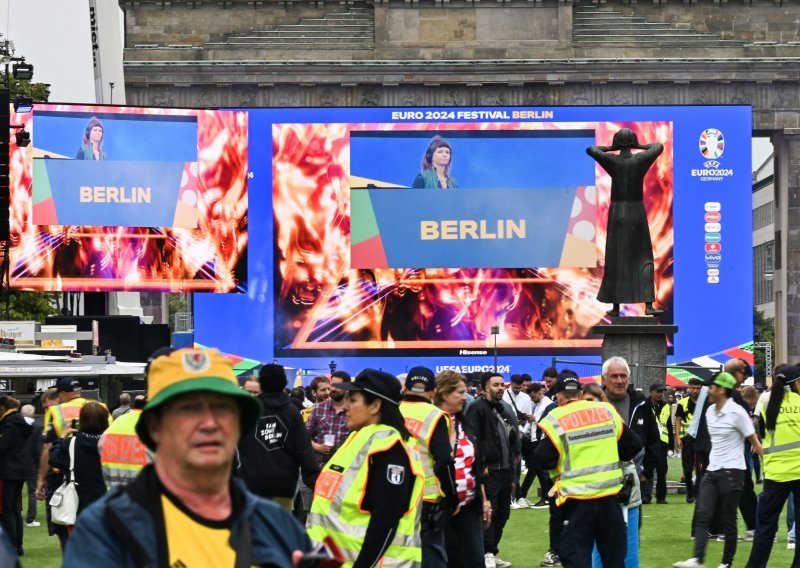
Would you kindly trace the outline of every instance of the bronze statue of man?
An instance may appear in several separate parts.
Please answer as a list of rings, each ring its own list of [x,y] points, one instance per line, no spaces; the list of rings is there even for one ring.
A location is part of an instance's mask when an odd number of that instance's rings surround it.
[[[655,307],[654,258],[646,211],[643,200],[643,185],[645,174],[663,151],[663,144],[639,144],[636,134],[629,129],[623,128],[614,134],[612,146],[590,146],[586,152],[602,166],[611,177],[611,201],[609,213],[605,254],[605,271],[597,297],[600,302],[613,304],[613,308],[606,313],[611,316],[619,316],[619,304],[646,303],[646,315],[658,315],[664,312]],[[632,153],[635,148],[643,152]]]

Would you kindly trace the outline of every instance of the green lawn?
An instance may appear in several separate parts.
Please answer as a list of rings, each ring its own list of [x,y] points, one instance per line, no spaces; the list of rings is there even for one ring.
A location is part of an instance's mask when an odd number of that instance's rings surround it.
[[[644,519],[641,535],[640,558],[642,568],[669,568],[674,561],[686,559],[692,555],[692,541],[688,535],[693,506],[686,504],[683,495],[669,495],[669,505],[644,505],[642,511]],[[501,545],[500,557],[511,562],[516,566],[528,568],[538,566],[548,547],[548,514],[546,509],[540,510],[526,509],[512,511]],[[25,528],[24,546],[25,552],[22,562],[24,568],[55,568],[60,566],[61,557],[56,537],[48,537],[42,513],[38,519],[43,525],[37,528]],[[770,566],[790,566],[793,552],[786,550],[786,536],[785,523],[782,518],[780,525],[779,540],[774,546]],[[715,541],[708,544],[707,565],[713,568],[721,562],[722,544]],[[735,565],[744,566],[750,551],[751,542],[739,542]],[[740,523],[740,533],[744,534],[744,528]]]
[[[693,541],[690,537],[690,528],[693,506],[686,503],[684,495],[669,495],[667,505],[646,505],[642,506],[643,524],[640,535],[640,564],[642,568],[669,568],[673,562],[687,559],[693,555]],[[499,557],[519,567],[538,566],[548,547],[548,509],[513,509],[501,543]],[[786,550],[786,534],[785,521],[782,517],[779,527],[779,537],[770,557],[770,566],[790,566],[794,551]],[[705,562],[707,566],[714,568],[721,563],[723,543],[714,541],[709,543]],[[744,566],[749,555],[752,542],[738,542],[735,566]],[[740,520],[740,534],[744,535],[745,527]]]

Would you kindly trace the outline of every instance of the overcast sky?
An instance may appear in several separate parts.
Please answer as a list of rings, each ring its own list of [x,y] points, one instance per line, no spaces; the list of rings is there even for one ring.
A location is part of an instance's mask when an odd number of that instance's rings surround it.
[[[34,65],[34,81],[51,84],[51,102],[91,103],[95,101],[88,17],[88,0],[0,0],[0,31],[5,39],[13,40],[16,50],[15,55],[25,57],[26,61]]]

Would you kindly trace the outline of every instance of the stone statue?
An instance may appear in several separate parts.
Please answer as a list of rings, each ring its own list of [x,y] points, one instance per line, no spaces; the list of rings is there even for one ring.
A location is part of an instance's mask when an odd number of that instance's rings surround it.
[[[612,146],[590,146],[586,152],[603,167],[610,176],[612,181],[605,256],[605,271],[597,297],[600,302],[613,304],[613,308],[606,313],[613,317],[619,316],[619,304],[645,303],[647,315],[658,315],[664,312],[655,307],[654,258],[646,211],[643,200],[643,181],[648,170],[663,151],[663,145],[658,143],[640,144],[634,131],[623,128],[614,135]],[[633,149],[644,150],[634,154]]]

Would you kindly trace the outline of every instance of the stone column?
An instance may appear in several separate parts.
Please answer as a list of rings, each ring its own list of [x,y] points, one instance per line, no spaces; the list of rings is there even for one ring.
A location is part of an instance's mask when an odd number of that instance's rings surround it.
[[[800,231],[800,128],[787,128],[773,137],[777,157],[775,172],[775,201],[776,205],[775,226],[776,256],[775,287],[776,319],[776,362],[786,362],[797,361],[800,356],[800,289]]]
[[[604,335],[602,346],[602,361],[614,356],[624,357],[632,369],[630,380],[634,387],[646,391],[651,384],[658,383],[664,384],[667,359],[667,334],[673,335],[679,328],[675,325],[661,325],[656,318],[648,317],[614,317],[610,325],[597,325],[592,328],[592,333]]]

